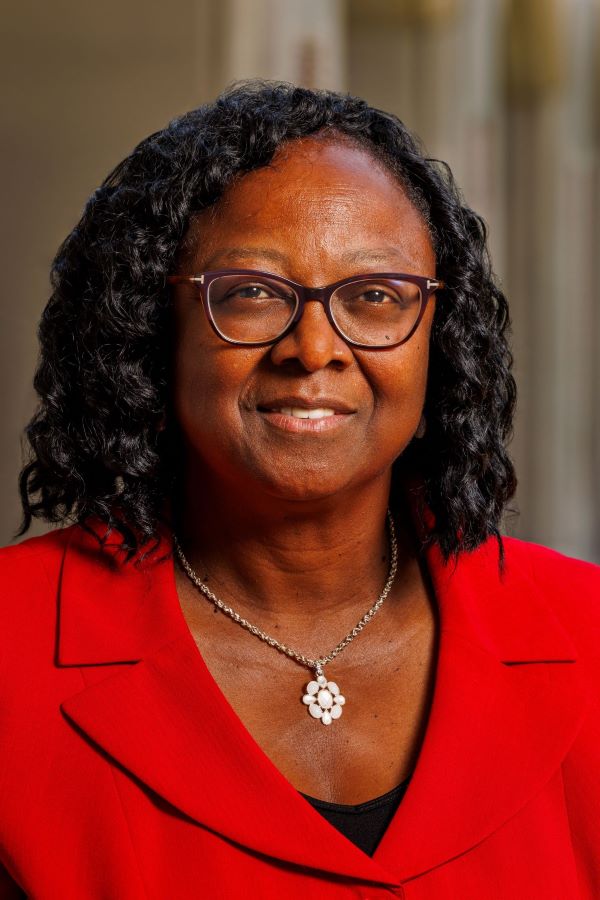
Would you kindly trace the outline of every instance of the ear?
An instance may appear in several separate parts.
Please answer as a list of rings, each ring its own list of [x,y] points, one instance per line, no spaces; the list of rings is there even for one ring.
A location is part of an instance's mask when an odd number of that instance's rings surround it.
[[[420,419],[419,424],[415,433],[415,438],[419,439],[423,438],[426,432],[426,419],[424,414],[422,414]]]

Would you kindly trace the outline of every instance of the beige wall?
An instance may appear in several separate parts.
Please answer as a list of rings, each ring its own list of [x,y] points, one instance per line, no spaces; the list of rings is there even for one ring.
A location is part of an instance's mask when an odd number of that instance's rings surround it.
[[[50,262],[60,242],[76,222],[87,197],[107,173],[142,137],[164,125],[168,119],[205,99],[210,88],[201,67],[203,36],[195,0],[177,0],[169,5],[155,0],[109,0],[100,4],[65,2],[13,5],[10,15],[3,14],[2,32],[3,108],[0,120],[3,182],[2,296],[0,303],[0,358],[2,391],[2,436],[0,470],[3,501],[0,511],[0,542],[8,542],[21,516],[15,484],[20,458],[18,437],[34,406],[31,381],[37,353],[35,328],[49,292],[48,277]]]

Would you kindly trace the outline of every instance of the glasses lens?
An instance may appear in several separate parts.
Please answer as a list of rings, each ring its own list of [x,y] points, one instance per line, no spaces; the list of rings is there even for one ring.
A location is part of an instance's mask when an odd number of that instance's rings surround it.
[[[237,342],[248,343],[267,341],[278,337],[285,329],[292,319],[297,307],[298,300],[296,294],[285,284],[277,280],[251,273],[220,276],[210,283],[207,294],[208,303],[214,323],[223,336]]]
[[[345,284],[336,290],[331,299],[331,311],[335,322],[348,339],[361,344],[383,347],[396,344],[407,338],[418,320],[422,302],[421,289],[415,284],[407,281],[392,279],[365,280]]]

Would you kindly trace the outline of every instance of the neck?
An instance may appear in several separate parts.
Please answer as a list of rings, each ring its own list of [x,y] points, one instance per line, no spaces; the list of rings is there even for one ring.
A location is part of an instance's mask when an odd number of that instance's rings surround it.
[[[375,601],[383,588],[390,567],[390,551],[386,518],[390,484],[387,476],[361,488],[316,501],[289,501],[226,489],[217,479],[186,478],[185,496],[179,505],[178,536],[191,566],[218,596],[247,618],[260,611],[262,622],[295,619],[299,625],[314,616],[317,605],[320,622],[348,611],[364,613]],[[398,546],[398,577],[414,555],[410,531],[405,522],[396,518]]]

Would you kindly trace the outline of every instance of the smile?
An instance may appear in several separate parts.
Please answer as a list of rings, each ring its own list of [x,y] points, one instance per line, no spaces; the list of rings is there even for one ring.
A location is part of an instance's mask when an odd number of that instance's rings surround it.
[[[273,410],[274,412],[278,412],[282,415],[302,419],[321,419],[329,416],[333,416],[336,414],[334,409],[330,408],[318,408],[310,409],[299,407],[283,407],[279,410]]]
[[[320,434],[337,430],[353,418],[354,410],[339,408],[339,403],[335,406],[289,405],[284,402],[280,405],[274,403],[267,406],[259,406],[257,410],[263,420],[270,426],[280,431],[298,434]]]

